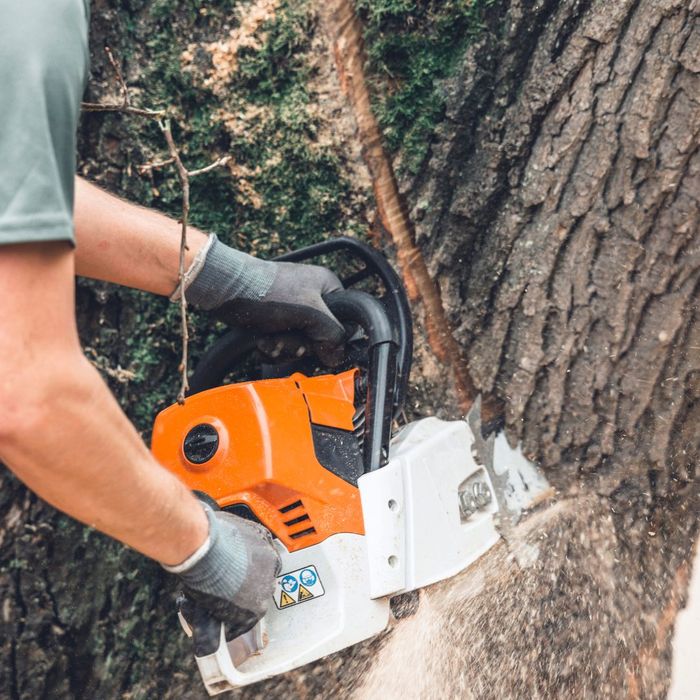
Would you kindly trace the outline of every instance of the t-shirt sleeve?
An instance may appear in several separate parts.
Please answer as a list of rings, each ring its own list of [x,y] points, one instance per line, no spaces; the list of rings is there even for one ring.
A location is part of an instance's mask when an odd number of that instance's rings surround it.
[[[0,28],[0,244],[56,240],[73,240],[73,204],[76,149],[76,134],[80,105],[88,70],[88,19],[84,0],[0,0],[0,15],[3,19]]]

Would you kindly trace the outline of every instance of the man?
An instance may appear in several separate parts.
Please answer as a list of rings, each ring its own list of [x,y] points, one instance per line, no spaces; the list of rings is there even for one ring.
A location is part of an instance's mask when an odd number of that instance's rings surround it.
[[[166,217],[123,202],[75,177],[75,134],[88,63],[88,12],[83,0],[0,0],[3,27],[0,42],[0,433],[0,460],[41,497],[65,512],[154,559],[179,577],[192,598],[216,617],[245,632],[265,613],[278,569],[278,557],[264,528],[229,515],[205,510],[181,482],[157,464],[95,370],[86,360],[79,345],[74,309],[74,274],[79,274],[169,296],[184,292],[178,286],[179,225]],[[231,323],[273,331],[302,330],[322,352],[341,344],[344,330],[322,301],[322,295],[341,287],[335,275],[319,267],[260,261],[225,246],[214,237],[191,228],[184,291],[189,302]]]

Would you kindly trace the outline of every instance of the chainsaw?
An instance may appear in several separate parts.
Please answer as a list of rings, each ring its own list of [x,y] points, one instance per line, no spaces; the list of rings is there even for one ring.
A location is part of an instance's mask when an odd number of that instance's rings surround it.
[[[212,506],[258,522],[270,530],[283,563],[267,615],[248,633],[228,640],[224,626],[212,619],[196,620],[179,613],[184,630],[194,638],[195,658],[210,696],[276,676],[382,633],[391,622],[393,598],[451,577],[470,566],[499,540],[499,523],[514,522],[524,507],[548,487],[541,474],[505,442],[483,439],[477,404],[466,420],[444,421],[432,416],[401,425],[412,358],[412,320],[404,286],[386,258],[368,245],[342,236],[277,258],[294,262],[337,259],[344,288],[323,298],[347,332],[345,363],[331,372],[308,352],[275,360],[260,352],[261,334],[237,329],[224,334],[202,357],[190,379],[191,392],[182,405],[172,405],[156,416],[151,447],[156,458]]]

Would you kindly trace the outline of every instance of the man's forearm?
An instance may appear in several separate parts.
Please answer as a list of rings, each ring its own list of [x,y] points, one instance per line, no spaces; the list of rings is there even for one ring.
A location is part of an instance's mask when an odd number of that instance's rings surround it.
[[[180,238],[180,223],[164,215],[117,198],[80,178],[76,178],[75,210],[74,215],[77,244],[76,257],[76,273],[82,276],[103,280],[167,296],[173,293],[178,281]],[[188,227],[188,250],[186,254],[186,270],[207,240],[207,235],[193,227]]]
[[[65,242],[36,245],[0,246],[0,421],[0,457],[27,485],[55,506],[165,564],[179,564],[204,542],[209,529],[203,510],[187,488],[155,461],[95,370],[82,355],[75,326],[73,252]]]
[[[165,564],[178,564],[199,547],[207,535],[207,524],[200,506],[184,486],[153,459],[139,436],[123,414],[95,369],[77,354],[63,363],[56,375],[43,377],[28,366],[26,372],[35,374],[31,381],[41,380],[43,400],[37,414],[0,442],[0,457],[30,489],[59,509]]]

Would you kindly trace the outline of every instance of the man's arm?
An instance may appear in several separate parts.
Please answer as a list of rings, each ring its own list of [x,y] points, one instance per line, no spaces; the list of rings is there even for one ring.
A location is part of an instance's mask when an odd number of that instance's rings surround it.
[[[342,288],[339,279],[328,270],[312,265],[263,261],[227,246],[196,229],[189,228],[185,270],[198,260],[186,281],[186,295],[188,302],[230,325],[256,329],[268,334],[300,332],[311,342],[318,355],[329,365],[335,365],[342,359],[343,327],[330,312],[323,299],[325,295]],[[180,235],[180,224],[166,216],[119,199],[76,177],[76,192],[74,217],[77,243],[76,270],[78,274],[169,296],[174,292],[178,282]]]
[[[77,245],[75,266],[78,275],[107,281],[167,296],[172,294],[178,282],[180,239],[181,226],[178,222],[162,214],[119,199],[80,178],[76,178],[74,220]],[[185,270],[189,267],[197,254],[207,241],[208,235],[188,225]]]
[[[0,183],[0,459],[36,492],[57,507],[170,567],[192,598],[216,616],[245,629],[263,615],[272,592],[278,557],[268,533],[252,523],[221,512],[206,511],[177,479],[156,463],[92,366],[85,360],[79,345],[74,316],[75,253],[67,242],[73,240],[73,215],[76,130],[88,52],[86,7],[80,0],[51,3],[29,0],[1,4],[7,28],[0,43],[0,83],[4,89],[0,105],[0,152],[3,156]],[[166,218],[126,204],[80,182],[78,213],[80,236],[80,273],[170,295],[177,282],[179,242],[177,225]],[[206,235],[191,231],[189,261],[207,240]]]
[[[209,529],[205,512],[187,488],[155,461],[97,373],[82,354],[75,325],[73,252],[66,242],[1,246],[0,251],[0,442],[0,460],[6,463],[31,489],[53,505],[166,565],[180,564],[205,541]]]

